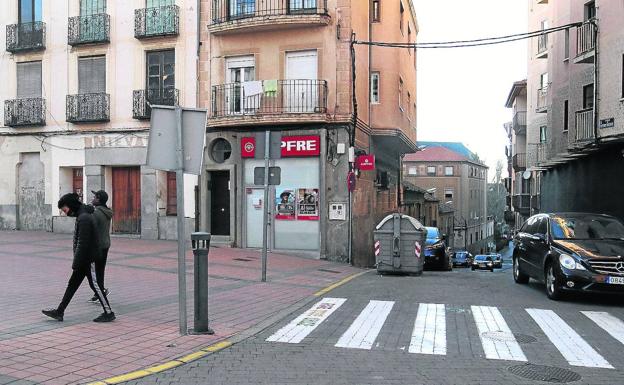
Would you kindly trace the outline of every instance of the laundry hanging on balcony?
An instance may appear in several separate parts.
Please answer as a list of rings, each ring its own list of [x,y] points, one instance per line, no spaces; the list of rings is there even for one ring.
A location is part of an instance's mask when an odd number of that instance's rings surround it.
[[[274,97],[277,95],[278,81],[275,79],[271,80],[265,80],[263,83],[264,92],[265,96],[270,97]]]
[[[263,89],[262,82],[260,81],[247,81],[249,82],[244,82],[242,83],[244,94],[246,97],[250,97],[262,94],[263,93]]]

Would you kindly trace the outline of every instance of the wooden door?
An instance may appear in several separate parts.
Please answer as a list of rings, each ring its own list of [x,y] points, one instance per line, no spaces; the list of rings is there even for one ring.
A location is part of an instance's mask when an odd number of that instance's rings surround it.
[[[212,180],[211,181],[211,233],[214,235],[222,235],[226,236],[230,234],[230,178],[229,171],[216,171],[211,173]]]
[[[113,232],[120,233],[139,234],[141,227],[141,199],[140,176],[140,167],[119,167],[113,169],[113,185],[112,208],[114,212],[113,221]]]

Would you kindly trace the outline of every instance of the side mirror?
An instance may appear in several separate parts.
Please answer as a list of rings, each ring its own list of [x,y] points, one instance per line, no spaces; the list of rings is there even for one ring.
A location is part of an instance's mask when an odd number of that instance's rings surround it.
[[[535,239],[538,239],[545,242],[546,240],[546,236],[543,234],[537,233],[533,235]]]

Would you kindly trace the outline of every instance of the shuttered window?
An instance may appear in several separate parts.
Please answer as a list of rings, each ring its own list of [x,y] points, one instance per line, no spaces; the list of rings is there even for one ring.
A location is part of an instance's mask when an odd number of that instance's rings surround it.
[[[42,84],[41,61],[35,62],[17,63],[17,98],[33,98],[42,96]]]
[[[93,57],[79,58],[78,64],[79,86],[79,94],[98,93],[106,93],[106,60],[104,56],[99,56],[97,57]]]
[[[106,0],[80,0],[80,16],[87,16],[106,13]]]

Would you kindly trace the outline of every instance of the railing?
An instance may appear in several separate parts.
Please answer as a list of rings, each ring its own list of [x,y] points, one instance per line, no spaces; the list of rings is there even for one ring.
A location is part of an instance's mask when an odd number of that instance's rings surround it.
[[[46,27],[44,22],[31,22],[29,23],[24,23],[8,25],[6,27],[6,50],[13,53],[23,51],[41,50],[45,48]]]
[[[547,143],[538,143],[536,146],[536,154],[537,162],[539,163],[544,162],[548,160]]]
[[[133,93],[133,119],[150,119],[151,115],[151,109],[149,105],[166,105],[171,106],[178,105],[179,101],[179,89],[168,88],[166,89],[158,89],[136,90]]]
[[[67,95],[66,100],[66,120],[69,122],[79,123],[94,122],[105,122],[110,120],[110,95],[105,93],[90,93],[88,94]]]
[[[593,109],[586,109],[581,111],[577,111],[575,115],[576,119],[576,141],[582,141],[591,140],[595,138],[594,131],[594,118]]]
[[[537,91],[537,105],[536,110],[539,112],[545,111],[547,109],[548,97],[548,87],[543,87],[545,88],[539,88]]]
[[[518,153],[513,156],[513,168],[517,171],[526,169],[527,162],[526,161],[526,153]]]
[[[547,52],[548,46],[548,35],[544,34],[538,36],[538,46],[537,55],[541,55]]]
[[[513,119],[513,128],[516,133],[517,134],[525,130],[526,130],[526,111],[517,111],[514,116]]]
[[[327,82],[323,80],[309,80],[298,79],[294,80],[278,80],[275,88],[268,86],[265,80],[262,93],[250,96],[246,95],[244,83],[231,83],[212,87],[212,107],[211,116],[215,117],[291,113],[325,113],[327,109]]]
[[[68,25],[68,44],[74,46],[84,44],[101,43],[110,42],[110,15],[102,13],[93,15],[70,17]]]
[[[165,6],[139,9],[135,9],[135,25],[134,30],[135,38],[139,39],[160,36],[179,35],[179,7],[174,5],[169,6]]]
[[[213,0],[212,5],[212,14],[211,25],[215,25],[227,22],[232,21],[255,17],[290,15],[314,14],[327,15],[327,0],[239,0],[235,1],[231,0]]]
[[[4,113],[5,125],[10,127],[25,126],[45,125],[45,117],[46,113],[45,104],[45,99],[41,98],[25,98],[21,99],[5,100]]]
[[[517,210],[530,209],[531,205],[531,195],[527,193],[522,193],[524,194],[518,194],[513,196],[513,207]]]
[[[586,22],[577,29],[577,56],[582,55],[594,49],[596,44],[595,37],[595,32],[596,28],[594,24],[590,22]]]

